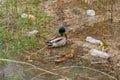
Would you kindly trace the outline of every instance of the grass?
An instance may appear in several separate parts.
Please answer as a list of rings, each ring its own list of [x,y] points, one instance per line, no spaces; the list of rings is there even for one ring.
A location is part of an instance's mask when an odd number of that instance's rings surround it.
[[[22,51],[22,52],[26,50],[36,49],[36,48],[40,47],[38,39],[34,35],[32,36],[28,36],[28,32],[34,30],[38,30],[38,33],[43,36],[41,36],[40,39],[46,40],[47,36],[47,30],[49,26],[46,24],[44,23],[50,23],[53,21],[49,21],[49,20],[46,15],[46,13],[42,10],[38,10],[37,8],[39,4],[40,1],[41,3],[41,0],[29,1],[31,0],[23,1],[19,1],[19,5],[18,2],[15,3],[16,0],[8,0],[10,1],[5,1],[5,2],[1,4],[2,11],[0,15],[1,19],[0,20],[4,23],[0,23],[1,28],[0,29],[0,42],[4,43],[3,44],[0,48],[0,58],[4,58],[5,59],[9,58],[8,55],[9,54],[12,52],[17,54],[17,53]],[[35,16],[36,19],[34,20],[26,18],[25,19],[21,18],[21,14],[23,13],[27,13],[32,15]]]
[[[38,47],[38,42],[36,38],[34,37],[25,36],[23,39],[19,38],[18,38],[13,41],[16,41],[12,44],[11,49],[16,52],[21,51],[23,51],[27,48],[34,48]]]

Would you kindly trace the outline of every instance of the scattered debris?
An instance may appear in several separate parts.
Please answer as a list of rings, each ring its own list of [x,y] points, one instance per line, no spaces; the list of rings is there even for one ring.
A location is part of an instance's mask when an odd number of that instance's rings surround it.
[[[29,14],[28,18],[29,16],[29,19],[35,19],[35,17],[33,15]]]
[[[96,48],[98,46],[88,43],[89,42],[85,42],[82,47],[84,48],[93,49],[91,48]]]
[[[105,62],[100,62],[92,61],[91,64],[101,64]]]
[[[35,30],[28,32],[28,36],[30,36],[38,33],[38,30]]]
[[[33,15],[25,13],[24,12],[21,16],[21,18],[26,18],[31,19],[35,19],[35,17]]]
[[[93,10],[87,10],[87,15],[91,16],[95,16],[95,11]]]
[[[23,13],[21,16],[21,18],[28,18],[28,14],[27,13]]]
[[[71,51],[66,53],[66,54],[61,56],[56,59],[55,58],[55,62],[62,62],[74,57],[74,50],[72,48]]]
[[[2,46],[2,43],[0,41],[0,46]]]
[[[86,41],[90,42],[91,43],[97,44],[101,47],[105,46],[104,45],[104,43],[100,40],[94,39],[93,37],[89,36],[87,38],[86,36]]]
[[[96,49],[92,49],[91,48],[90,53],[92,56],[96,56],[104,58],[111,59],[111,56],[107,53]]]

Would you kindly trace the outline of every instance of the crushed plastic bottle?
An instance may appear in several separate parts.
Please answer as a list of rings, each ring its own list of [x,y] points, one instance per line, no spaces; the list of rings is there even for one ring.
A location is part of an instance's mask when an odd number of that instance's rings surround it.
[[[95,11],[91,9],[92,10],[87,10],[87,15],[91,16],[95,16]]]
[[[91,55],[93,56],[100,57],[108,59],[112,58],[111,57],[108,53],[95,49],[91,49],[90,52]]]
[[[30,36],[38,33],[38,30],[35,30],[28,32],[28,36]]]
[[[0,41],[0,46],[2,46],[2,43]]]
[[[103,48],[104,44],[101,40],[94,39],[93,37],[89,36],[87,38],[86,36],[86,41],[88,41],[88,42],[100,45],[101,48],[102,46]]]

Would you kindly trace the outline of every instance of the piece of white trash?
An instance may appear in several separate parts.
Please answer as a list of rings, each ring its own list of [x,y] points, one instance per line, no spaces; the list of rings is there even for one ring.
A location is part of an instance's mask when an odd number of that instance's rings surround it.
[[[88,36],[87,38],[86,36],[86,41],[88,41],[88,42],[96,44],[100,46],[101,47],[105,46],[104,45],[104,42],[100,41],[102,40],[98,40],[90,36]]]
[[[95,16],[95,11],[91,9],[92,10],[87,10],[87,15],[91,16]]]
[[[91,49],[90,52],[91,55],[94,56],[98,57],[107,58],[108,59],[112,57],[107,53],[96,49]]]
[[[33,35],[38,33],[38,30],[35,30],[28,32],[29,37],[31,35]]]
[[[101,44],[99,43],[103,41],[95,39],[93,37],[89,36],[87,38],[86,36],[86,41],[91,42],[89,43],[99,44]]]
[[[28,14],[27,13],[23,13],[21,16],[21,18],[28,18]]]

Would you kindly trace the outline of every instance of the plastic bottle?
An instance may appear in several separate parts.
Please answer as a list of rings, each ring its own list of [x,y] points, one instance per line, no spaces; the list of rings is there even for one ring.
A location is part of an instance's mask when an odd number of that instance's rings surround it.
[[[101,44],[102,41],[100,40],[94,39],[93,37],[89,36],[87,38],[86,36],[86,41],[91,42],[89,43],[99,44],[97,45]]]
[[[112,57],[107,53],[99,50],[93,49],[91,49],[90,52],[91,55],[94,56],[98,57],[107,58],[108,59]]]
[[[93,10],[87,10],[87,15],[92,16],[96,15],[95,14],[95,11]]]

